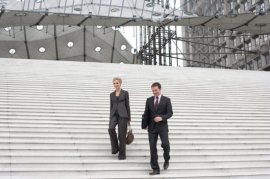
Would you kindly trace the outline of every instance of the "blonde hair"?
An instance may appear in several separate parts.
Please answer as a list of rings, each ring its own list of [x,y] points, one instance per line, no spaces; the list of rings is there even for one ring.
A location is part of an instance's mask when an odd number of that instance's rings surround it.
[[[121,85],[122,83],[122,79],[119,77],[114,77],[113,80],[113,82],[117,80],[118,81],[119,81]]]

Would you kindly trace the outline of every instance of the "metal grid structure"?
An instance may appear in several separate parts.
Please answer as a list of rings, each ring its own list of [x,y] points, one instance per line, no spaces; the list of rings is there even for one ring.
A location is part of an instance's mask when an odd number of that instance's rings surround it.
[[[138,56],[142,63],[149,64],[171,65],[173,60],[178,64],[179,60],[184,60],[184,66],[193,67],[218,68],[256,70],[270,70],[270,51],[269,32],[261,32],[257,29],[256,31],[251,30],[250,24],[253,20],[257,20],[254,26],[262,28],[268,23],[257,19],[262,18],[270,11],[269,0],[219,0],[214,1],[208,0],[183,0],[181,7],[184,13],[192,17],[212,17],[211,19],[207,19],[198,25],[183,26],[182,35],[176,34],[167,27],[158,26],[156,31],[152,30],[151,37],[142,47]],[[183,44],[183,51],[181,51],[176,44],[174,52],[172,54],[171,43],[175,44],[180,40]],[[215,23],[216,19],[220,19],[220,17],[231,17],[232,19],[223,21],[223,23]],[[168,30],[174,36],[166,35]],[[166,59],[167,63],[159,59]],[[150,27],[146,27],[146,29],[153,29]],[[164,31],[157,29],[168,29]],[[162,43],[166,41],[169,45]],[[164,39],[160,41],[160,36]],[[232,26],[227,24],[231,22]],[[243,19],[239,19],[240,15]],[[227,28],[223,28],[226,24]],[[249,32],[246,28],[250,28]]]
[[[122,62],[155,65],[170,65],[179,66],[183,60],[185,66],[208,67],[236,69],[268,70],[270,62],[269,51],[270,16],[269,9],[269,0],[182,0],[181,4],[175,0],[55,0],[0,0],[1,9],[0,14],[0,39],[1,57],[58,59],[86,61],[95,61],[117,63]],[[116,29],[124,26],[136,26],[136,37],[140,44],[133,48]],[[37,30],[40,26],[44,26],[46,30]],[[180,26],[184,26],[181,34],[179,32]],[[64,41],[72,37],[73,41]],[[73,53],[71,48],[76,49]],[[79,42],[74,44],[75,40]]]
[[[217,65],[226,68],[256,70],[270,70],[270,44],[269,42],[270,38],[269,33],[264,33],[260,35],[243,31],[235,30],[234,28],[227,30],[203,26],[199,26],[197,27],[187,27],[183,28],[183,37],[178,39],[184,41],[184,51],[190,60],[191,59],[195,61],[186,61],[184,66],[209,67],[213,67]],[[185,11],[200,16],[232,16],[245,13],[250,14],[255,14],[256,16],[251,21],[257,17],[263,16],[270,11],[269,0],[224,0],[208,1],[204,0],[196,1],[192,1],[184,0],[183,4],[187,2],[187,6],[183,6]],[[262,22],[256,26],[265,26]]]

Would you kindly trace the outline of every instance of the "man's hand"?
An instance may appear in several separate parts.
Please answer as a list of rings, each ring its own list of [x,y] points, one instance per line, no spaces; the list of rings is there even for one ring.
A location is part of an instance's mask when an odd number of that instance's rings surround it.
[[[157,123],[162,121],[162,118],[160,117],[156,117],[155,116],[154,121]]]

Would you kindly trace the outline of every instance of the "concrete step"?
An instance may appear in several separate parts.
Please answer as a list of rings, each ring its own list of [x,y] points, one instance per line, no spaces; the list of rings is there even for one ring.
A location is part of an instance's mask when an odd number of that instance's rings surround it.
[[[38,149],[43,150],[48,149],[65,150],[63,149],[70,150],[76,149],[91,150],[97,150],[101,148],[103,149],[110,150],[110,146],[106,143],[98,144],[92,145],[94,144],[76,143],[77,144],[71,143],[57,143],[48,145],[47,143],[41,143],[43,144],[26,142],[24,143],[15,143],[1,142],[0,145],[0,149],[6,150],[10,149],[11,150],[33,150]],[[206,144],[208,143],[202,144],[176,144],[172,143],[174,149],[179,150],[203,150],[208,149],[227,150],[231,149],[234,150],[249,149],[247,150],[264,149],[268,149],[270,148],[270,144],[268,143],[248,143],[250,144],[243,143],[235,144],[231,143],[225,144],[212,144],[214,143]],[[134,143],[131,147],[127,147],[131,150],[148,150],[150,146],[140,143]],[[160,144],[160,142],[157,143]]]
[[[6,115],[7,116],[37,116],[44,117],[42,116],[71,117],[79,117],[83,118],[92,116],[94,117],[99,116],[97,117],[102,117],[109,116],[109,114],[106,110],[106,112],[94,112],[90,114],[91,113],[75,113],[71,111],[70,111],[66,113],[65,111],[61,112],[55,112],[53,108],[52,110],[51,110],[47,112],[29,112],[21,111],[23,112],[4,111],[0,111],[0,115],[2,116]],[[176,115],[181,115],[181,118],[193,116],[194,117],[209,117],[210,119],[214,117],[245,117],[249,119],[252,117],[261,118],[266,118],[268,119],[269,114],[253,113],[255,114],[237,114],[227,113],[229,114],[223,113],[215,113],[215,111],[200,114],[201,113],[192,113],[188,111],[184,111],[182,112],[176,112]],[[143,111],[138,111],[140,112],[136,112],[132,113],[132,116],[135,117],[139,118],[143,115]],[[178,118],[180,117],[176,117],[174,118]]]
[[[73,171],[69,169],[58,171],[60,170],[45,171],[47,170],[40,171],[34,170],[36,171],[25,171],[22,169],[20,170],[12,171],[11,175],[16,177],[17,176],[29,176],[33,177],[42,176],[52,177],[61,176],[76,177],[81,176],[99,179],[119,178],[123,179],[124,178],[128,179],[129,178],[150,178],[148,174],[149,169],[141,170],[136,170],[132,169],[121,171],[121,175],[119,177],[119,171],[117,170],[110,171],[105,170],[99,171],[91,171],[87,170],[81,171]],[[178,170],[173,170],[163,171],[163,175],[151,177],[152,178],[196,178],[200,178],[219,177],[240,177],[245,178],[246,176],[253,178],[257,176],[269,176],[269,168],[261,168],[249,169],[243,168],[241,169],[238,168],[234,169],[225,169],[227,170],[219,169],[185,169],[180,171]],[[4,174],[10,176],[9,172],[3,173]]]
[[[102,129],[107,132],[108,128],[108,126],[107,125],[101,126],[96,127],[91,125],[64,125],[59,123],[59,124],[50,125],[48,124],[39,125],[33,124],[1,124],[0,122],[0,127],[6,127],[33,128],[41,128],[50,130],[57,129],[65,128],[66,129],[78,129],[89,130]],[[180,126],[176,126],[169,128],[172,130],[189,130],[187,129],[195,130],[193,129],[202,130],[248,130],[258,130],[256,131],[265,130],[269,130],[269,127],[262,126],[258,126],[254,127],[250,125],[251,126],[244,126],[246,125],[240,126],[224,126],[220,125],[212,126],[207,126],[201,125],[199,126],[195,124],[194,125]],[[136,127],[136,125],[131,128],[134,130],[141,130],[141,128],[138,124]]]
[[[25,113],[33,113],[31,114],[40,113],[48,113],[52,112],[52,108],[54,113],[78,114],[87,114],[104,113],[104,111],[105,110],[95,107],[87,107],[87,106],[80,108],[70,108],[69,110],[65,108],[61,107],[46,107],[16,106],[12,106],[12,108],[8,108],[8,112],[7,109],[8,105],[0,105],[0,111],[3,112]],[[251,111],[247,112],[246,109],[237,109],[226,107],[228,108],[201,108],[203,107],[193,108],[181,107],[174,113],[177,114],[187,114],[185,113],[192,114],[203,114],[201,115],[210,114],[215,114],[213,115],[221,114],[226,115],[230,114],[237,115],[244,115],[242,114],[251,115],[255,115],[255,114],[259,116],[262,115],[270,115],[269,109],[268,108],[262,109],[255,109],[255,108]],[[141,107],[137,107],[133,106],[133,113],[131,114],[142,114]],[[106,111],[105,111],[106,114],[108,112]]]
[[[59,130],[63,128],[67,130],[69,129],[72,130],[76,129],[81,130],[91,130],[102,129],[107,132],[108,128],[108,126],[106,125],[97,127],[89,125],[90,126],[84,125],[64,125],[59,122],[59,124],[57,125],[51,125],[45,124],[41,125],[31,124],[1,124],[0,122],[0,128],[3,127],[3,128],[7,127],[16,128],[40,128],[46,130],[46,129],[49,130],[59,129]],[[219,130],[230,130],[228,131],[235,130],[244,130],[248,131],[252,130],[261,131],[269,130],[269,127],[261,126],[259,126],[255,127],[251,125],[249,126],[242,125],[244,126],[222,126],[224,125],[217,126],[219,125],[213,126],[202,126],[204,125],[199,126],[195,124],[194,125],[182,126],[174,126],[169,128],[172,130]],[[131,127],[135,130],[141,130],[141,128],[142,127],[134,125],[136,126]]]
[[[15,124],[19,125],[19,124],[40,125],[40,126],[45,125],[60,125],[58,124],[65,125],[72,125],[76,126],[87,125],[93,125],[108,126],[108,119],[103,121],[91,121],[91,119],[90,119],[83,121],[76,121],[76,120],[75,116],[73,120],[64,121],[66,120],[56,120],[59,118],[55,117],[53,121],[53,119],[38,120],[34,121],[35,117],[30,120],[24,119],[18,119],[20,120],[15,119],[11,119],[1,120],[0,118],[0,125],[3,124],[11,124],[9,125]],[[246,126],[261,127],[259,126],[266,127],[270,127],[270,121],[258,122],[259,123],[253,122],[247,122],[244,124],[238,121],[229,122],[219,121],[204,121],[202,120],[201,122],[195,121],[177,121],[177,119],[172,120],[168,122],[175,126],[195,126],[193,125],[200,126],[221,126],[219,125],[226,126]],[[132,122],[133,127],[135,126],[136,128],[140,127],[142,121],[134,120]]]
[[[116,166],[112,164],[108,163],[87,163],[83,162],[83,163],[56,163],[45,164],[47,163],[41,164],[37,163],[33,164],[24,163],[22,164],[18,163],[14,163],[11,165],[12,171],[23,171],[27,172],[36,171],[40,172],[45,171],[75,171],[80,172],[87,171],[91,172],[92,171],[98,171],[102,170],[109,171],[129,170],[142,171],[149,170],[149,163],[138,163],[118,162]],[[259,161],[255,162],[219,162],[211,163],[213,162],[206,163],[208,162],[198,163],[186,163],[170,162],[170,171],[176,170],[186,170],[217,169],[233,169],[254,168],[255,165],[257,169],[258,168],[270,168],[270,163],[266,161]],[[0,167],[3,168],[3,172],[10,170],[10,164],[0,164]],[[164,162],[160,162],[161,167]]]
[[[49,133],[51,132],[44,133],[18,132],[14,133],[6,132],[1,132],[0,130],[0,137],[3,138],[9,137],[12,138],[14,137],[19,138],[33,138],[33,134],[35,134],[34,138],[71,138],[69,137],[76,138],[80,138],[80,139],[84,138],[86,139],[95,137],[96,138],[107,138],[108,134],[104,133],[104,131],[100,131],[102,132],[98,134],[96,133],[74,133],[72,134],[68,132],[66,133]],[[240,134],[214,134],[216,135],[210,134],[192,134],[186,133],[188,134],[178,133],[170,133],[170,138],[172,139],[176,139],[191,138],[189,139],[196,138],[201,139],[205,138],[210,139],[231,138],[243,139],[248,138],[263,138],[261,139],[267,138],[265,139],[270,138],[270,134],[244,134],[246,135]],[[137,130],[133,132],[136,134],[136,139],[141,139],[148,138],[148,137],[143,130],[139,131],[138,132]]]
[[[270,104],[269,100],[270,80],[268,73],[243,71],[207,69],[176,68],[149,66],[85,63],[1,59],[0,63],[3,67],[0,71],[0,179],[66,178],[99,178],[105,179],[144,178],[177,179],[181,178],[204,179],[253,179],[270,179]],[[151,96],[150,84],[154,81],[160,81],[163,85],[163,93],[167,96],[171,97],[175,116],[169,120],[171,151],[171,162],[169,170],[161,172],[159,176],[149,176],[150,167],[149,162],[150,156],[147,131],[141,129],[141,116],[143,112],[146,98]],[[135,135],[135,140],[133,144],[127,146],[127,160],[119,161],[116,155],[111,155],[108,131],[109,110],[109,93],[113,91],[112,80],[113,76],[120,76],[124,79],[123,88],[129,91],[130,96],[133,131]],[[161,144],[159,139],[158,143],[159,163],[163,164]]]
[[[62,121],[65,120],[69,121],[71,120],[76,121],[76,119],[86,119],[83,121],[90,121],[93,117],[96,121],[96,119],[100,119],[104,121],[109,120],[109,113],[107,114],[93,114],[90,116],[80,116],[80,114],[76,115],[56,115],[58,114],[52,115],[54,114],[43,116],[38,114],[36,115],[34,114],[29,116],[25,115],[25,116],[20,114],[16,115],[9,115],[7,112],[6,115],[4,115],[0,116],[0,120],[14,119],[23,120],[27,119],[34,120],[38,119],[39,121],[44,120],[58,120]],[[269,118],[265,116],[260,116],[262,117],[256,116],[229,116],[224,115],[216,116],[191,116],[185,115],[187,116],[182,115],[184,116],[173,117],[169,120],[172,121],[176,121],[177,123],[177,119],[194,120],[198,119],[198,123],[200,119],[201,120],[217,120],[217,124],[219,119],[220,120],[248,120],[246,121],[258,119],[260,120],[269,121]],[[134,117],[139,123],[142,115],[141,115],[136,116],[132,115],[132,117],[131,121]],[[262,124],[257,124],[260,125]]]
[[[20,164],[27,163],[41,163],[39,164],[45,163],[49,164],[50,163],[89,163],[100,164],[107,163],[116,164],[123,161],[117,160],[115,155],[111,155],[109,156],[105,156],[97,158],[89,157],[83,156],[85,157],[69,156],[64,157],[58,156],[44,156],[46,157],[38,156],[14,156],[11,158],[3,156],[0,157],[0,163],[22,163]],[[193,156],[195,155],[176,156],[170,161],[173,163],[188,163],[213,162],[211,163],[218,162],[238,162],[269,161],[270,155],[252,155],[252,154],[247,156],[243,155],[214,155],[210,156],[200,155]],[[122,163],[149,163],[150,156],[130,156]],[[159,157],[162,163],[162,156]]]
[[[39,149],[29,150],[21,150],[17,149],[13,150],[9,150],[1,149],[0,157],[1,156],[6,156],[4,157],[11,156],[60,156],[64,157],[67,156],[94,157],[111,156],[111,151],[109,150],[93,150],[76,149],[74,146],[74,149],[67,150],[55,149],[50,149],[43,150]],[[234,149],[236,150],[228,149],[229,150],[223,149],[205,149],[193,150],[189,149],[185,150],[184,149],[178,150],[175,149],[170,152],[174,156],[179,156],[190,155],[194,156],[201,155],[232,155],[230,156],[239,155],[270,155],[270,153],[269,149],[255,149],[257,150],[249,149],[238,149],[240,150]],[[132,156],[148,156],[148,158],[150,154],[149,149],[147,150],[133,150],[130,148],[128,148],[127,153],[127,157]],[[162,151],[158,151],[159,155],[162,156]]]
[[[17,127],[8,127],[10,128],[4,127],[0,127],[0,132],[13,132],[11,133],[24,132],[37,133],[37,134],[41,133],[54,134],[63,133],[67,133],[74,134],[72,133],[83,134],[100,134],[100,133],[104,134],[104,128],[95,128],[90,130],[88,129],[68,128],[45,128]],[[181,130],[170,130],[170,134],[180,134],[178,135],[185,134],[199,134],[197,135],[204,134],[209,134],[213,135],[220,134],[244,134],[242,135],[251,134],[270,134],[270,131],[266,129],[267,130],[249,129],[239,129],[241,130],[235,129],[226,129],[222,130],[218,129],[212,129],[210,130],[206,128],[204,129],[200,129],[194,128],[196,129],[186,128],[187,129],[182,128]],[[140,133],[143,132],[144,134],[144,130],[140,130],[138,129],[136,133]]]

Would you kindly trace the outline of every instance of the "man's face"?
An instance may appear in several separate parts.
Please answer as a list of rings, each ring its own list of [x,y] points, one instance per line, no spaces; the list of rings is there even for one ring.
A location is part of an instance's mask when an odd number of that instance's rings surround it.
[[[161,94],[161,90],[157,87],[159,86],[155,86],[151,88],[154,96],[159,96]]]

